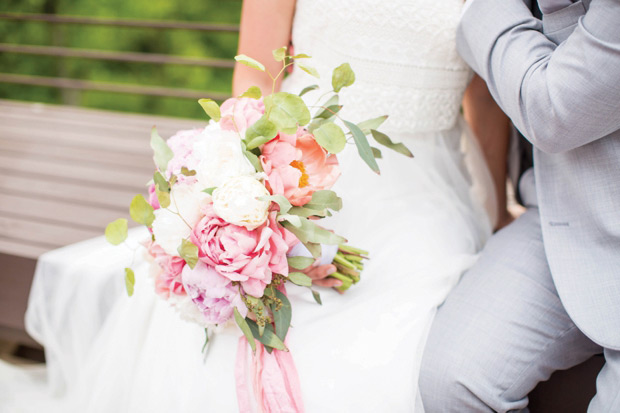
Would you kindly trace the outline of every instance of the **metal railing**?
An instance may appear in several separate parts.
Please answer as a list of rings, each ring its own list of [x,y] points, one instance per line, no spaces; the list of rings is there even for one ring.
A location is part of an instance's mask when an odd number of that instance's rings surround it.
[[[231,70],[234,66],[233,60],[168,55],[164,54],[110,51],[52,46],[42,46],[0,43],[0,53],[8,53],[57,57],[64,58],[77,58],[138,63],[183,65],[224,69]],[[95,81],[60,77],[52,77],[5,73],[0,73],[0,83],[8,83],[35,86],[42,86],[58,88],[62,90],[90,90],[167,97],[187,98],[194,99],[203,97],[218,100],[227,99],[228,95],[222,93],[187,89]],[[55,25],[82,25],[123,27],[164,30],[184,30],[210,32],[238,33],[239,26],[207,23],[143,20],[40,14],[10,13],[0,12],[0,20],[12,21],[43,22]]]

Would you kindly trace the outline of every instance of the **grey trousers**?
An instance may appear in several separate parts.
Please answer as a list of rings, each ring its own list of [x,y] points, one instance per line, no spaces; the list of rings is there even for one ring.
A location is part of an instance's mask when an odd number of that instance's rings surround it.
[[[584,361],[595,354],[604,352],[606,363],[597,379],[597,394],[589,406],[589,412],[620,412],[620,352],[603,348],[586,337],[575,325],[564,309],[554,285],[545,255],[537,208],[530,208],[523,216],[491,238],[476,265],[467,272],[439,310],[429,336],[421,368],[419,385],[426,413],[445,412],[490,412],[527,411],[528,394],[538,382],[547,380],[554,370],[567,369]]]

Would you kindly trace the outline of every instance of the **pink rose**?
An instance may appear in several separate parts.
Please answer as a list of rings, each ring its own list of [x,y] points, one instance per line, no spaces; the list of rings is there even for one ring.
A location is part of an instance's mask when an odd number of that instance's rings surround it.
[[[223,130],[228,130],[240,132],[244,131],[259,119],[264,113],[264,104],[262,99],[244,98],[231,98],[222,103],[220,108],[221,112],[221,116],[220,125]]]
[[[213,268],[199,261],[193,269],[186,265],[182,272],[182,279],[185,290],[204,318],[205,324],[215,325],[222,324],[229,320],[233,315],[235,306],[244,318],[247,314],[247,309],[239,293],[238,287],[233,286],[231,280],[221,275]]]
[[[183,270],[186,265],[185,261],[180,257],[166,254],[161,246],[152,241],[147,244],[147,250],[161,270],[155,279],[155,292],[167,300],[171,293],[177,295],[185,295],[185,292],[182,281],[181,276]]]
[[[329,155],[314,139],[312,135],[303,128],[299,128],[296,135],[279,134],[279,136],[262,146],[260,160],[267,177],[268,185],[273,194],[284,195],[294,206],[302,206],[310,201],[313,193],[318,190],[328,189],[332,187],[340,175],[340,172],[336,155]]]
[[[204,208],[205,215],[194,228],[191,235],[191,241],[198,246],[200,260],[206,264],[215,268],[217,272],[232,281],[239,281],[246,293],[256,297],[262,297],[265,286],[271,282],[273,273],[288,275],[288,266],[286,255],[293,237],[282,227],[276,222],[276,212],[270,213],[268,222],[256,229],[250,231],[245,228],[228,223],[216,215],[211,204]]]

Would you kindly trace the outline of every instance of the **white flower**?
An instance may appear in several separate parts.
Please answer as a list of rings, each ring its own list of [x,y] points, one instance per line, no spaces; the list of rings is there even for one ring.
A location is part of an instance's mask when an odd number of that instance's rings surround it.
[[[252,174],[256,171],[244,154],[241,147],[241,143],[238,133],[221,129],[218,124],[210,124],[203,132],[203,138],[199,140],[194,144],[192,156],[199,161],[196,168],[196,178],[203,189],[221,186],[227,178],[235,176]]]
[[[249,230],[253,230],[262,224],[267,220],[270,202],[258,199],[258,198],[270,195],[263,183],[262,183],[253,176],[245,175],[230,178],[213,192],[213,205],[215,213],[224,220],[232,224],[245,227]]]
[[[202,216],[201,207],[209,202],[209,195],[201,191],[202,186],[196,183],[190,184],[185,184],[179,183],[172,186],[171,193],[171,203],[169,207],[165,209],[158,209],[154,211],[155,217],[152,228],[155,240],[164,250],[168,254],[175,256],[179,256],[177,249],[180,245],[183,239],[188,238],[192,229]]]

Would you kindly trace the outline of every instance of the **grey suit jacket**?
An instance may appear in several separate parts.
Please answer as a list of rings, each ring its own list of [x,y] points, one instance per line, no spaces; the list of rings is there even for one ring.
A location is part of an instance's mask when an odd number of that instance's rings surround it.
[[[535,147],[535,175],[545,250],[557,290],[568,313],[579,328],[594,341],[607,348],[620,350],[620,0],[584,0],[544,17],[542,22],[532,16],[528,0],[474,0],[463,16],[457,37],[458,49],[465,60],[487,81],[491,93],[516,126]]]

